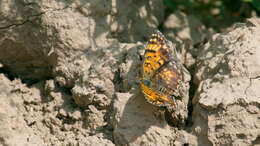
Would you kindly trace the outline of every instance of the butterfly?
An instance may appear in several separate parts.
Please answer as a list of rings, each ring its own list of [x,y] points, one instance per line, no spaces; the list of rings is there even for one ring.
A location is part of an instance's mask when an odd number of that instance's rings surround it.
[[[179,92],[179,88],[182,81],[182,77],[180,64],[178,58],[174,55],[174,51],[170,44],[170,43],[160,31],[155,31],[151,36],[145,47],[145,51],[142,64],[141,75],[140,87],[147,101],[157,106],[162,106],[175,105],[175,98],[180,96]]]

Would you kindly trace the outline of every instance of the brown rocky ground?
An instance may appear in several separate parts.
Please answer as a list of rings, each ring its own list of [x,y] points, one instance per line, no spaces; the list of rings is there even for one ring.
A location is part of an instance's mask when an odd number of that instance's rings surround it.
[[[260,145],[260,19],[252,18],[245,23],[238,23],[231,27],[229,32],[218,34],[202,25],[195,16],[187,16],[180,12],[171,15],[164,21],[163,3],[155,0],[145,1],[119,1],[115,0],[103,1],[54,1],[2,0],[0,4],[0,123],[0,145],[7,146],[49,146],[53,145],[57,146],[128,145],[157,145],[255,145]],[[187,90],[184,100],[179,102],[183,104],[181,109],[161,117],[157,115],[159,109],[145,101],[139,89],[138,82],[139,71],[145,38],[162,23],[163,32],[176,46],[180,59],[190,72],[191,76],[187,73]],[[180,123],[173,121],[174,115],[178,115]]]

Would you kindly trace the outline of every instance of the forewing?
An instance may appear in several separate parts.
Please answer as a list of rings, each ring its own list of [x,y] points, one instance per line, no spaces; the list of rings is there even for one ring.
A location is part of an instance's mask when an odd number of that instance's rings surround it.
[[[145,48],[145,51],[143,65],[143,75],[146,76],[153,76],[154,73],[164,64],[169,61],[171,57],[170,55],[172,54],[170,49],[166,42],[168,42],[167,41],[163,35],[158,31],[154,32],[156,33],[153,33],[147,44]]]

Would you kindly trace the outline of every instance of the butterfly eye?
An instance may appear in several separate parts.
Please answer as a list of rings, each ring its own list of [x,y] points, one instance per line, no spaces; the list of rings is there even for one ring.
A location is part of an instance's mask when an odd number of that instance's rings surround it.
[[[147,80],[143,80],[144,85],[148,86],[149,88],[151,85],[151,81]]]

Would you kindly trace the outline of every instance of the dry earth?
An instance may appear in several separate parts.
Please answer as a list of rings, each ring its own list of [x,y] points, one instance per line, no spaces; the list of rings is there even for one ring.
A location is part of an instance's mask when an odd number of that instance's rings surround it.
[[[164,21],[164,11],[162,3],[156,0],[144,1],[123,1],[114,0],[102,1],[98,0],[92,1],[60,1],[2,0],[0,6],[0,146],[100,146],[127,145],[162,146],[201,145],[205,146],[216,145],[260,145],[260,19],[252,18],[244,23],[237,23],[226,33],[218,34],[202,25],[196,17],[177,12],[171,15]],[[140,91],[138,84],[139,71],[145,42],[150,33],[162,23],[163,32],[173,43],[176,47],[179,58],[190,73],[186,73],[186,93],[182,100],[178,101],[181,106],[172,113],[160,113],[159,109],[146,102]]]

